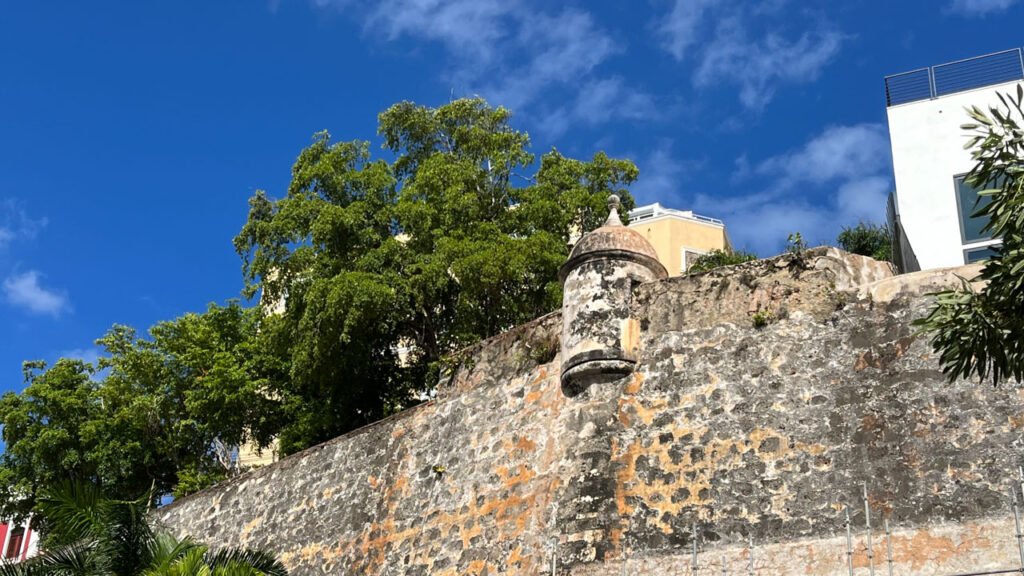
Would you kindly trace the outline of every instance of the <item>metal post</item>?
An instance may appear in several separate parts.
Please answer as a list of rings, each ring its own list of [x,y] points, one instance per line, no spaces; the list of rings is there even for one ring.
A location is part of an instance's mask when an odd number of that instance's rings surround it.
[[[692,573],[696,576],[698,570],[697,557],[697,525],[695,521],[692,525]]]
[[[748,572],[748,576],[753,576],[754,572],[754,541],[751,533],[749,536],[749,555]]]
[[[728,575],[726,561],[726,557],[723,553],[722,560],[722,570],[723,576],[727,576]]]
[[[888,570],[889,576],[893,576],[893,560],[892,556],[891,535],[891,531],[890,531],[887,518],[885,518],[884,523],[887,551],[887,558]]]
[[[867,486],[864,482],[863,487],[865,518],[867,534],[867,544],[868,552],[869,572],[871,576],[874,576],[873,551],[873,540],[870,519],[870,510]]]
[[[851,525],[848,508],[846,508],[846,522],[845,520],[846,529],[847,551],[846,551],[848,563],[849,575],[853,576],[853,565],[852,558],[853,554],[852,543],[852,536]]]
[[[621,576],[627,576],[627,566],[628,558],[627,551],[625,546],[623,546],[623,560],[622,565]]]
[[[1024,574],[1024,534],[1021,530],[1021,523],[1016,494],[1016,489],[1012,489],[1013,510],[1015,521],[1017,543],[1019,555],[1019,565],[1021,573]]]

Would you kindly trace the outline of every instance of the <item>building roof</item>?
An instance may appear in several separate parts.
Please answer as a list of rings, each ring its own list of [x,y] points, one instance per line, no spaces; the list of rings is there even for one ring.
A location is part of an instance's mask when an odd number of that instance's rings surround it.
[[[725,226],[722,220],[697,214],[690,210],[681,210],[666,208],[656,201],[655,203],[637,207],[629,212],[630,226],[643,222],[665,218],[680,219],[721,228]]]

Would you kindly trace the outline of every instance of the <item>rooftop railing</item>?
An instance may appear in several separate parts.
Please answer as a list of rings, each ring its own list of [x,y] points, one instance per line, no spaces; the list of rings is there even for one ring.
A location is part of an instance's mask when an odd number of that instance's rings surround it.
[[[885,77],[887,106],[891,106],[933,98],[954,93],[1011,81],[1024,79],[1024,55],[1021,48],[1009,50],[938,65],[893,75]]]

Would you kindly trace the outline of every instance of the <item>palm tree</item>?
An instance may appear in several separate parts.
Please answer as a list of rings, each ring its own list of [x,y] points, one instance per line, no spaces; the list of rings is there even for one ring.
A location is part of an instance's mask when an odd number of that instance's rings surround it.
[[[178,539],[165,530],[153,528],[149,523],[150,495],[131,501],[104,499],[92,485],[66,484],[49,493],[39,504],[39,516],[47,535],[45,553],[18,564],[0,564],[0,576],[287,576],[287,571],[274,556],[266,552],[243,549],[226,549],[215,551],[188,538]]]

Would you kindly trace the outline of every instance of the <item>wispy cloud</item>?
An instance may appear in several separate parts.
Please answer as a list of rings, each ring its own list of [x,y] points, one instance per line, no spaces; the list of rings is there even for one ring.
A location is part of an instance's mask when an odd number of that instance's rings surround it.
[[[638,203],[663,202],[668,203],[669,207],[686,210],[692,208],[685,203],[693,200],[688,197],[685,185],[693,180],[693,173],[702,170],[707,163],[706,159],[681,159],[675,156],[674,143],[671,139],[660,139],[649,153],[638,157],[635,161],[640,171],[639,177],[631,190]]]
[[[1018,0],[950,0],[945,7],[945,11],[950,14],[968,17],[983,17],[988,15],[1005,11],[1012,6],[1017,4]]]
[[[12,199],[0,200],[0,249],[17,240],[29,240],[35,238],[38,234],[47,224],[47,218],[31,218],[20,203]]]
[[[662,117],[653,96],[640,89],[630,86],[619,76],[588,82],[580,90],[574,102],[567,106],[561,107],[546,117],[539,127],[542,132],[550,137],[560,136],[573,124],[582,124],[590,126],[600,125],[613,121],[647,121]]]
[[[31,313],[49,315],[55,317],[70,309],[68,297],[64,292],[44,287],[40,284],[41,274],[37,271],[31,270],[26,272],[9,276],[2,283],[3,292],[6,300],[10,305],[24,309]]]
[[[388,0],[368,11],[347,0],[313,0],[314,6],[336,8],[361,22],[367,35],[394,41],[404,37],[438,43],[443,47],[448,58],[444,77],[462,92],[482,94],[492,102],[516,110],[527,109],[543,95],[548,102],[554,99],[552,88],[565,89],[569,95],[565,100],[570,101],[583,92],[579,88],[600,80],[594,73],[595,68],[623,49],[621,42],[617,41],[582,8],[547,11],[518,0]]]
[[[60,351],[57,357],[62,358],[77,359],[95,366],[100,356],[100,349],[93,347],[87,348],[76,348]]]
[[[765,1],[755,4],[701,0],[676,0],[672,8],[659,25],[658,30],[663,40],[662,47],[677,60],[683,60],[692,52],[696,64],[693,79],[694,87],[705,88],[716,85],[730,85],[738,87],[738,99],[748,110],[761,110],[771,101],[780,85],[808,83],[816,80],[822,71],[839,53],[844,36],[826,23],[807,20],[807,32],[784,34],[795,22],[801,22],[799,12],[781,13],[783,1]],[[751,34],[752,29],[767,29],[765,33]],[[778,24],[784,17],[787,25]]]
[[[889,145],[885,129],[881,124],[866,123],[853,125],[828,127],[801,147],[751,165],[744,157],[738,163],[737,184],[761,183],[753,192],[730,197],[702,194],[697,197],[694,209],[726,220],[731,236],[738,247],[756,250],[764,255],[778,251],[789,233],[799,232],[811,243],[832,242],[842,226],[864,221],[884,221],[886,196],[891,189]],[[811,198],[825,198],[815,203]]]
[[[682,60],[691,46],[697,42],[700,29],[705,13],[716,5],[715,0],[676,0],[668,14],[664,16],[663,20],[656,28],[658,33],[662,40],[662,47],[678,60]]]

